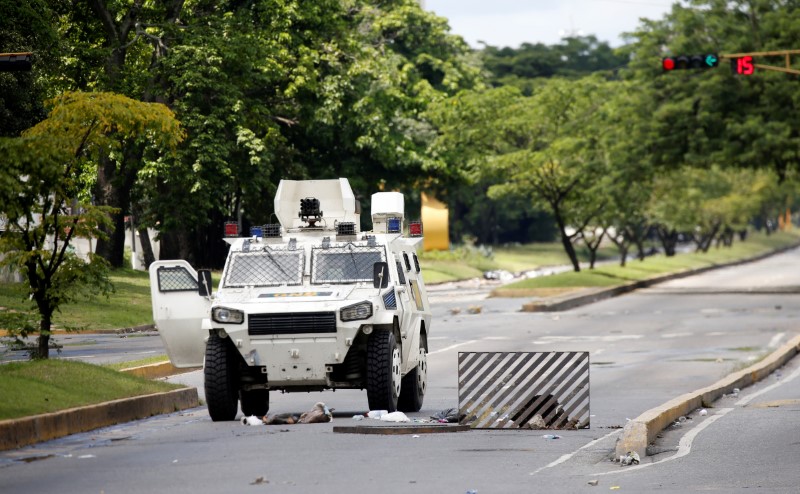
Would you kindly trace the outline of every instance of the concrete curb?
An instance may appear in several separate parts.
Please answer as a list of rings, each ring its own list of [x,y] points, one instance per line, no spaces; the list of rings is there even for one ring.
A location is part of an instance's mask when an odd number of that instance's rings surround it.
[[[607,299],[664,282],[703,273],[712,270],[740,265],[764,259],[768,257],[800,247],[800,243],[767,252],[748,258],[721,264],[717,264],[655,277],[609,288],[591,288],[583,290],[581,294],[569,294],[540,301],[535,301],[523,304],[521,312],[554,312],[563,311]]]
[[[170,361],[151,364],[123,369],[119,372],[124,372],[129,374],[148,379],[155,379],[193,371],[200,369],[200,367],[186,368],[177,368],[172,365]]]
[[[724,394],[730,392],[735,388],[745,388],[765,378],[800,352],[800,335],[794,338],[760,362],[740,371],[733,373],[710,386],[680,396],[649,410],[627,423],[621,436],[616,442],[616,456],[618,457],[634,450],[643,458],[646,454],[647,445],[655,439],[658,433],[682,416],[688,414],[695,409],[710,405]]]
[[[18,448],[32,444],[120,423],[178,411],[199,406],[199,400],[196,388],[185,388],[171,391],[123,399],[24,418],[0,421],[0,451]]]

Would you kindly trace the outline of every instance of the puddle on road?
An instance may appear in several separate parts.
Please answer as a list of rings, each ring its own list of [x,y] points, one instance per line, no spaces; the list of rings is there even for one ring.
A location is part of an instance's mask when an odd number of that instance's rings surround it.
[[[786,399],[782,400],[777,400],[773,401],[765,402],[749,405],[749,407],[754,408],[777,408],[781,407],[786,406],[800,405],[800,399]]]
[[[54,457],[53,453],[48,455],[36,456],[26,457],[18,459],[17,461],[27,463],[31,463],[36,461],[43,460]]]

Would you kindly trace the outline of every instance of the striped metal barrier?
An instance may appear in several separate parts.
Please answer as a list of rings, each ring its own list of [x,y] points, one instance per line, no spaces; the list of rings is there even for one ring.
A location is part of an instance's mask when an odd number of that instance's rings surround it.
[[[469,424],[471,428],[486,429],[570,429],[589,428],[590,422],[589,389],[589,352],[459,352],[458,364],[459,384],[459,414],[462,418],[461,424]]]

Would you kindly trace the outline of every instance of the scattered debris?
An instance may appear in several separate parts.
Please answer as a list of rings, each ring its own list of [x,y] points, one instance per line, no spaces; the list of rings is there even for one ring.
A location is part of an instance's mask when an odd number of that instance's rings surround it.
[[[260,418],[255,416],[245,416],[241,418],[241,423],[248,426],[263,425],[264,421]]]
[[[542,429],[546,429],[547,425],[546,423],[540,414],[536,414],[532,419],[527,422],[526,427],[537,430]]]
[[[448,408],[450,409],[443,410],[430,417],[432,419],[440,423],[457,423],[465,418],[465,414],[460,414],[458,409],[454,408]]]
[[[286,413],[282,414],[279,414],[268,416],[263,417],[263,423],[267,425],[275,425],[294,424],[298,423],[299,419],[297,416],[290,413]]]
[[[404,413],[400,411],[396,411],[382,415],[379,420],[389,422],[410,422],[410,420]]]
[[[254,481],[249,484],[251,485],[269,484],[269,480],[262,476],[258,477],[254,480]]]
[[[310,423],[324,423],[331,422],[333,418],[332,413],[332,409],[329,409],[323,402],[317,402],[311,410],[302,414],[299,419],[299,423],[309,424]]]
[[[362,420],[366,417],[363,415],[357,414],[352,417],[353,420]]]
[[[413,437],[411,438],[419,438],[422,436],[415,434],[411,436]]]
[[[637,452],[633,452],[629,451],[627,454],[620,457],[620,461],[621,465],[625,466],[632,465],[636,465],[640,464],[640,458]]]
[[[705,409],[701,409],[699,412],[699,415],[702,416],[706,416],[708,413],[709,412]]]
[[[610,490],[619,490],[620,488],[620,486],[614,486],[610,487]]]
[[[554,440],[559,439],[562,437],[558,435],[548,434],[541,436],[545,439],[550,440]]]
[[[599,482],[599,481],[595,479],[596,480],[590,480],[588,483],[588,485],[595,486],[597,486]]]
[[[451,315],[458,315],[461,311],[462,310],[458,307],[454,307],[449,310],[449,311]]]
[[[471,314],[478,314],[482,312],[482,306],[471,306],[468,308],[468,312]]]
[[[387,410],[372,410],[366,413],[368,418],[378,419],[382,416],[389,413]]]

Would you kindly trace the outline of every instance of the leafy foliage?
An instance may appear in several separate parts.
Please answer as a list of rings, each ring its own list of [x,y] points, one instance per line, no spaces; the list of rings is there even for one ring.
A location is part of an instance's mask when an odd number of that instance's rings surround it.
[[[112,289],[107,277],[107,262],[89,250],[83,255],[75,250],[74,240],[78,238],[91,239],[102,238],[110,224],[111,208],[90,204],[83,178],[99,157],[118,151],[126,140],[146,140],[156,146],[173,147],[182,139],[181,128],[164,105],[138,102],[122,96],[108,93],[77,93],[65,93],[52,101],[53,108],[48,118],[25,132],[18,138],[0,138],[0,155],[3,162],[0,173],[0,211],[4,212],[5,232],[0,238],[1,264],[20,270],[27,281],[29,298],[35,303],[40,316],[38,357],[47,358],[49,354],[49,339],[53,313],[63,305],[97,294],[109,293]],[[14,331],[24,338],[31,332],[31,325],[23,324]]]

